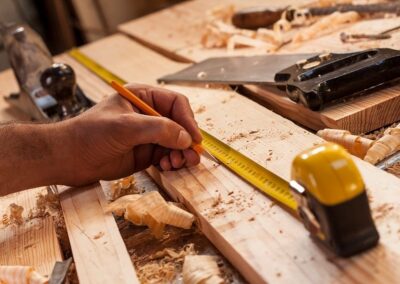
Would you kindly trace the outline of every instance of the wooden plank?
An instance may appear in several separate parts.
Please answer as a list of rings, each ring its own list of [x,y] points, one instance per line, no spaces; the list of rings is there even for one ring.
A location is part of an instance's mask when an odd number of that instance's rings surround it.
[[[27,265],[35,267],[36,270],[44,275],[50,275],[56,261],[62,261],[62,256],[61,251],[54,227],[54,223],[51,217],[40,219],[36,219],[28,220],[28,215],[30,210],[36,208],[36,196],[40,193],[44,193],[44,188],[37,188],[8,195],[0,198],[0,217],[7,213],[9,204],[14,203],[25,208],[22,216],[26,221],[21,226],[12,225],[6,226],[3,224],[0,225],[0,265]]]
[[[68,189],[64,188],[60,196],[63,212],[74,259],[80,283],[139,283],[132,263],[112,214],[103,212],[107,203],[102,189],[99,183],[82,188]]]
[[[245,90],[256,100],[280,114],[309,128],[316,130],[327,127],[346,129],[354,133],[361,133],[373,130],[397,121],[400,116],[400,87],[395,87],[381,91],[377,91],[370,95],[353,99],[348,102],[335,105],[318,112],[313,112],[291,101],[283,95],[274,91],[268,91],[256,86],[246,86]],[[250,55],[261,54],[262,51],[255,49],[238,49],[232,52],[228,52],[224,49],[206,49],[201,46],[200,41],[202,30],[202,24],[206,16],[206,10],[216,6],[212,1],[197,0],[178,5],[174,8],[161,11],[140,19],[129,22],[120,26],[119,30],[131,36],[135,39],[159,51],[186,61],[197,62],[207,58],[218,56]],[[400,40],[400,34],[395,32],[390,40],[367,42],[361,42],[354,44],[343,44],[338,37],[341,32],[356,33],[377,33],[398,25],[398,18],[391,19],[378,19],[361,21],[352,25],[342,25],[336,32],[299,44],[290,44],[279,51],[280,53],[307,52],[339,52],[350,51],[374,47],[387,47],[396,48]],[[244,1],[246,6],[257,6],[255,2]],[[238,3],[233,0],[227,0],[218,4]],[[278,5],[293,4],[292,0],[284,3],[280,1]],[[262,0],[259,5],[267,3]]]
[[[0,239],[0,265],[15,265],[32,266],[40,273],[45,276],[49,276],[53,268],[56,261],[61,261],[62,259],[59,245],[52,217],[47,217],[43,219],[34,219],[19,226],[9,226],[1,230]]]
[[[396,267],[400,259],[400,248],[398,244],[400,197],[397,193],[400,183],[398,179],[360,160],[356,159],[368,188],[374,217],[381,236],[380,246],[366,253],[349,259],[340,259],[325,254],[311,239],[301,223],[258,191],[244,182],[222,166],[217,166],[204,159],[199,166],[178,171],[161,173],[151,168],[150,173],[167,191],[174,199],[183,203],[198,217],[201,230],[243,275],[250,283],[262,283],[278,281],[283,283],[304,282],[320,283],[339,282],[395,282],[400,278],[400,273]],[[290,177],[290,163],[297,153],[323,140],[297,126],[291,122],[240,95],[228,90],[224,90],[188,87],[166,86],[169,88],[183,93],[189,98],[200,126],[288,181]],[[158,55],[134,42],[128,42],[120,37],[112,37],[82,48],[82,51],[126,80],[131,81],[138,79],[131,75],[140,66],[151,66],[153,76],[160,67],[172,63],[167,58],[161,59]],[[137,54],[141,54],[148,61],[152,53],[156,59],[149,62],[134,63],[129,67],[127,62],[133,62]],[[105,41],[110,41],[115,49],[108,49],[110,56],[105,56]]]

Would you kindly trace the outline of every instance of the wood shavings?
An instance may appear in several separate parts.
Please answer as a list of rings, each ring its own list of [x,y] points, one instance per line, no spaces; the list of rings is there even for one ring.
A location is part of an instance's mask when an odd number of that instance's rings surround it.
[[[129,194],[141,193],[136,189],[135,184],[135,180],[133,176],[133,175],[127,177],[119,179],[113,182],[111,186],[111,200],[115,200],[120,197]]]
[[[266,52],[277,50],[282,43],[282,38],[280,34],[272,30],[260,29],[257,31],[235,28],[231,22],[231,18],[236,9],[232,5],[224,6],[220,6],[207,12],[206,23],[201,39],[202,46],[206,48],[220,48],[225,47],[231,51],[237,48],[244,47],[262,48],[266,50]]]
[[[400,124],[394,128],[389,128],[385,131],[383,136],[375,142],[367,152],[364,158],[364,160],[372,164],[375,164],[384,159],[388,156],[400,150]]]
[[[186,284],[208,284],[225,283],[221,277],[221,273],[215,258],[214,256],[204,255],[190,255],[185,257],[183,268],[183,282]]]
[[[58,196],[51,190],[47,188],[47,192],[46,194],[40,193],[37,195],[36,200],[36,207],[33,209],[31,209],[28,215],[28,219],[30,220],[36,218],[41,218],[52,215],[52,216],[57,215],[58,212],[60,212],[60,205]]]
[[[149,227],[154,235],[159,238],[163,233],[165,225],[170,225],[181,228],[188,229],[191,227],[195,217],[190,213],[176,206],[172,203],[167,203],[157,191],[153,191],[141,195],[125,196],[118,199],[109,205],[107,210],[113,212],[118,215],[124,214],[124,218],[135,224],[140,226],[145,225]]]
[[[204,105],[201,105],[193,111],[195,112],[193,113],[200,114],[206,111],[206,107]]]
[[[137,266],[136,269],[138,277],[141,283],[170,283],[176,278],[177,274],[182,268],[183,263],[186,256],[191,255],[195,255],[196,253],[193,243],[189,243],[179,250],[172,248],[166,248],[160,251],[155,252],[147,257],[150,261],[143,265]]]
[[[43,284],[48,283],[48,279],[37,272],[33,267],[27,266],[0,266],[0,283],[3,284]]]
[[[364,158],[368,150],[373,145],[374,141],[367,138],[361,137],[356,135],[352,135],[349,131],[337,129],[324,129],[317,132],[317,135],[328,141],[336,143],[342,146],[348,150],[352,154],[361,158]]]
[[[3,221],[8,221],[7,224],[11,224],[22,225],[24,221],[22,214],[24,210],[25,209],[21,206],[14,203],[11,203],[8,208],[9,212],[8,217],[3,216]]]
[[[342,13],[338,12],[332,13],[332,14],[322,18],[309,27],[304,30],[300,31],[296,34],[294,36],[292,41],[295,43],[303,42],[314,38],[319,36],[323,34],[328,34],[336,29],[339,25],[347,23],[354,23],[360,19],[360,15],[356,12],[350,11],[352,12],[348,12]]]

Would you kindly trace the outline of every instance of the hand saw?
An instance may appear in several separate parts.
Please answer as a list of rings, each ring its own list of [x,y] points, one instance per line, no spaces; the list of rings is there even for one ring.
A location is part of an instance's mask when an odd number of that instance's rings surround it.
[[[252,84],[266,86],[275,86],[279,89],[285,91],[288,97],[295,102],[301,103],[312,110],[319,110],[328,105],[358,94],[364,94],[377,87],[388,84],[400,78],[400,51],[384,48],[341,54],[332,53],[320,54],[297,54],[230,57],[212,58],[193,65],[179,72],[162,77],[157,81],[168,83],[220,83],[233,85]]]

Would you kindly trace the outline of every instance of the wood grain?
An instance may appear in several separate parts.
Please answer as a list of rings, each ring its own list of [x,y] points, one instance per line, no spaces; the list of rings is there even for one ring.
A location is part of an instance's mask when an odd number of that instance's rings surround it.
[[[27,265],[35,267],[36,270],[44,275],[50,275],[56,261],[62,261],[61,251],[56,234],[53,221],[51,217],[40,219],[27,220],[28,216],[30,210],[36,207],[36,195],[43,192],[44,188],[36,188],[12,194],[0,198],[0,217],[7,213],[9,204],[14,203],[24,207],[23,216],[27,221],[20,226],[10,225],[6,227],[3,225],[0,226],[0,265]]]
[[[186,207],[198,217],[201,230],[243,275],[251,283],[279,282],[284,283],[329,283],[336,282],[351,283],[355,282],[394,283],[399,279],[400,273],[397,268],[400,258],[400,248],[398,244],[400,225],[400,198],[398,191],[400,180],[360,160],[355,159],[366,182],[375,221],[381,236],[380,246],[366,253],[349,259],[340,259],[327,254],[312,241],[300,222],[265,196],[224,168],[203,159],[199,166],[178,171],[161,173],[153,169],[148,170],[158,183],[163,186],[174,199],[184,203]],[[185,94],[189,99],[201,127],[286,180],[290,180],[290,165],[293,158],[297,153],[322,141],[321,139],[252,101],[230,90],[225,90],[175,86],[166,87]],[[150,80],[152,76],[159,76],[156,71],[172,62],[166,58],[162,59],[155,53],[134,42],[128,42],[120,36],[104,39],[100,45],[91,44],[89,48],[83,47],[82,51],[127,81],[133,81],[137,77],[132,75],[139,66],[147,65],[154,68],[146,79]],[[153,55],[157,60],[143,61],[137,66],[134,57],[139,53],[147,60]],[[115,47],[107,57],[104,47],[106,41],[110,41]],[[119,56],[118,46],[123,52],[124,56]]]
[[[205,49],[200,44],[200,39],[207,10],[218,5],[212,1],[197,0],[178,5],[171,9],[167,9],[127,23],[120,26],[119,30],[148,46],[167,55],[179,58],[188,62],[197,62],[214,56],[256,55],[263,54],[260,50],[243,48],[229,52],[224,49]],[[330,107],[318,112],[313,112],[298,104],[294,103],[281,94],[275,91],[268,91],[256,86],[245,86],[245,90],[256,100],[276,112],[311,129],[316,130],[327,127],[345,129],[355,133],[364,133],[398,121],[400,114],[400,86],[381,91]],[[400,41],[400,33],[393,33],[391,39],[387,40],[351,43],[342,43],[339,36],[340,32],[355,33],[378,33],[398,25],[399,17],[390,19],[378,19],[366,20],[350,25],[342,25],[329,34],[323,34],[318,38],[298,44],[290,44],[281,48],[280,53],[331,52],[346,52],[375,47],[384,47],[397,48]],[[299,1],[281,1],[277,4],[267,1],[242,1],[241,7],[246,6],[274,5],[299,4]],[[222,5],[233,4],[238,5],[238,1],[232,0],[226,0],[217,4]]]
[[[104,213],[106,202],[104,194],[99,184],[95,184],[87,187],[71,189],[63,188],[61,195],[61,203],[75,263],[80,283],[139,283],[132,263],[116,224],[114,218],[111,213]]]
[[[15,265],[32,266],[40,273],[45,276],[50,275],[56,261],[60,261],[62,260],[60,248],[56,234],[52,217],[48,217],[43,219],[34,219],[19,226],[12,225],[0,230],[0,265]]]

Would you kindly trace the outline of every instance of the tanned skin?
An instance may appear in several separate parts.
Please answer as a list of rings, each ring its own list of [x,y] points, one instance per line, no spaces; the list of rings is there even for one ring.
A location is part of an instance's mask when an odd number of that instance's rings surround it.
[[[170,170],[193,166],[199,163],[200,157],[194,150],[190,149],[191,142],[200,143],[202,138],[187,98],[177,93],[168,90],[137,84],[131,84],[127,87],[165,117],[155,117],[144,115],[129,102],[116,93],[79,116],[62,122],[45,124],[21,123],[13,123],[0,126],[0,196],[29,188],[54,184],[60,184],[72,186],[79,186],[89,184],[101,180],[110,180],[120,178],[154,165],[164,170]]]

